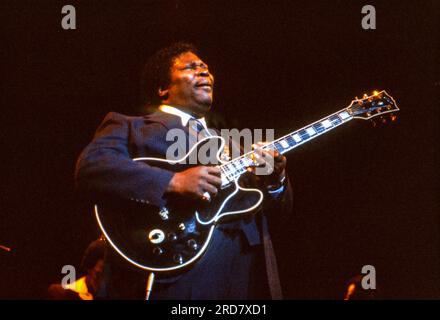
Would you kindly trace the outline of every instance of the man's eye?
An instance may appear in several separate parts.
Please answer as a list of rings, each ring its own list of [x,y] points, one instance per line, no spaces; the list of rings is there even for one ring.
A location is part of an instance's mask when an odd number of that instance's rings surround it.
[[[198,65],[194,64],[196,65],[190,65],[186,66],[181,70],[187,70],[191,69],[193,70],[197,69]],[[204,69],[207,69],[207,66],[203,65],[199,66]]]

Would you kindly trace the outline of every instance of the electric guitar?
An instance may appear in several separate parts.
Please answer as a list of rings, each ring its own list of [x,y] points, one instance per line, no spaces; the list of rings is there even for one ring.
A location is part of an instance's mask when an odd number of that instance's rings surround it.
[[[210,136],[196,143],[183,158],[172,160],[156,158],[136,158],[132,161],[143,161],[153,166],[165,167],[178,164],[189,158],[204,144],[214,139],[220,146],[216,154],[221,172],[222,185],[217,195],[208,202],[170,201],[165,207],[159,208],[148,203],[139,203],[134,201],[115,199],[95,204],[95,215],[99,226],[109,244],[127,261],[137,267],[152,272],[169,272],[181,270],[191,266],[206,252],[216,225],[231,218],[241,218],[256,211],[263,201],[263,192],[255,188],[244,188],[239,182],[241,177],[247,172],[247,168],[255,165],[255,158],[252,151],[227,162],[220,158],[226,141],[220,136]],[[286,135],[261,147],[263,149],[273,149],[283,154],[354,119],[368,120],[380,116],[391,115],[391,120],[395,119],[394,112],[400,111],[395,102],[384,90],[362,98],[353,100],[349,106],[300,129]]]

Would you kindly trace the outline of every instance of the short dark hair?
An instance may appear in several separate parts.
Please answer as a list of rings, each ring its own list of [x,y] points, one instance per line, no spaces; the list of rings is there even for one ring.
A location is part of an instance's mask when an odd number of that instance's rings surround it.
[[[141,95],[143,104],[150,106],[153,105],[157,105],[161,103],[161,98],[158,94],[158,88],[165,88],[170,84],[171,67],[175,59],[180,55],[187,52],[191,52],[198,55],[198,49],[193,44],[185,42],[176,42],[158,51],[148,59],[142,70],[141,81]]]

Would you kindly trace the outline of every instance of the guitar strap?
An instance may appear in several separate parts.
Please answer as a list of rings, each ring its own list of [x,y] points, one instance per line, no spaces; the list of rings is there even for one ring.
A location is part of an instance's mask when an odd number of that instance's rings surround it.
[[[263,240],[265,260],[268,283],[272,300],[279,300],[283,299],[281,285],[279,276],[277,263],[272,242],[269,234],[267,218],[263,213],[262,218],[262,226]]]

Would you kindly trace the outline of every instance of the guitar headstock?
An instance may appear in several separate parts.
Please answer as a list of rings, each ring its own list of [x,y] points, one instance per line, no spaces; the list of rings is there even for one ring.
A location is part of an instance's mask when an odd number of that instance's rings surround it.
[[[365,120],[369,120],[376,117],[380,117],[382,122],[386,122],[385,116],[389,116],[392,122],[397,118],[394,113],[400,110],[397,105],[394,99],[384,90],[380,92],[375,91],[372,95],[368,96],[365,94],[361,100],[357,98],[353,100],[347,110],[352,117]]]

